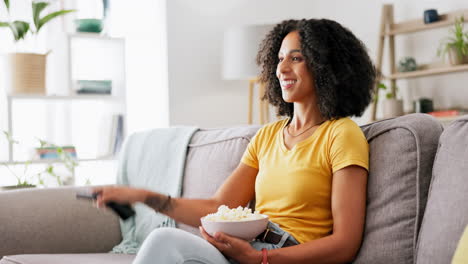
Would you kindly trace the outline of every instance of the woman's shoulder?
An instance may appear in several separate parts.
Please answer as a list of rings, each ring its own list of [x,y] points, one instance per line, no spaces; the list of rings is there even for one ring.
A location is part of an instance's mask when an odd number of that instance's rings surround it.
[[[343,117],[345,118],[334,119],[336,120],[331,120],[329,125],[329,129],[328,129],[331,134],[337,135],[350,134],[348,133],[357,134],[361,134],[363,133],[361,129],[357,123],[348,117]]]
[[[344,118],[335,119],[330,121],[330,126],[334,128],[345,129],[360,129],[360,128],[357,123],[350,118],[348,117],[342,117]]]

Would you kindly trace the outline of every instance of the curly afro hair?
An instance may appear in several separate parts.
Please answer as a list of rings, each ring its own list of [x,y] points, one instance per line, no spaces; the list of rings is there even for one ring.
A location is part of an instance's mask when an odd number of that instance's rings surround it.
[[[348,30],[335,21],[323,19],[286,20],[275,26],[267,35],[260,46],[259,52],[257,56],[257,64],[262,68],[260,80],[266,87],[266,92],[264,98],[277,108],[277,115],[293,117],[294,112],[293,103],[288,103],[283,100],[280,84],[275,72],[279,61],[278,54],[283,40],[289,32],[296,31],[300,34],[301,52],[304,57],[308,67],[314,77],[318,106],[322,116],[328,119],[336,119],[351,116],[361,116],[371,99],[376,75],[376,71],[363,43]]]

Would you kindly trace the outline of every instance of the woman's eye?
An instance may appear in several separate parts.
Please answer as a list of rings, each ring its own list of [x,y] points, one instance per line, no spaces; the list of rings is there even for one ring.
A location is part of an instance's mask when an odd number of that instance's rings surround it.
[[[277,59],[279,60],[277,61],[281,62],[285,59],[281,57]]]
[[[295,61],[301,61],[302,58],[298,57],[293,57],[292,60]]]

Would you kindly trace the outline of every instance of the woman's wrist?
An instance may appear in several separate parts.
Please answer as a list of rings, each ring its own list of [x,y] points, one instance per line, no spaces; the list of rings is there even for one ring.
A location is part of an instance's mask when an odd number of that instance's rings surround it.
[[[260,251],[253,249],[251,252],[250,256],[247,258],[249,258],[249,262],[247,263],[257,264],[261,264],[263,259],[263,256],[262,251]]]
[[[144,203],[158,212],[166,212],[172,209],[173,205],[173,200],[171,196],[169,195],[163,195],[158,193],[148,192],[147,192],[144,199]]]

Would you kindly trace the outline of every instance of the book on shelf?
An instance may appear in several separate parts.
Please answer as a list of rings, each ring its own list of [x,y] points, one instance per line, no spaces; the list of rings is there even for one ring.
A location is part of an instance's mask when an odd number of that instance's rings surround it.
[[[57,148],[61,148],[63,152],[68,154],[71,157],[76,159],[77,157],[76,150],[74,146],[63,146],[61,147],[52,146],[48,147],[44,147],[36,148],[36,153],[41,160],[46,160],[44,159],[51,160],[60,159],[60,155]]]
[[[117,126],[115,130],[115,136],[113,139],[113,155],[117,155],[119,152],[123,143],[124,137],[124,124],[123,115],[118,115],[117,120]]]
[[[124,138],[124,118],[122,114],[111,114],[113,115],[104,116],[100,122],[99,135],[99,141],[97,153],[97,157],[104,157],[115,156],[120,151]]]
[[[453,118],[464,115],[468,114],[468,110],[464,109],[449,109],[447,110],[439,110],[431,112],[428,113],[428,114],[438,118],[449,118],[449,117]]]
[[[77,80],[77,91],[75,91],[79,94],[111,94],[112,88],[112,81],[110,80]]]

